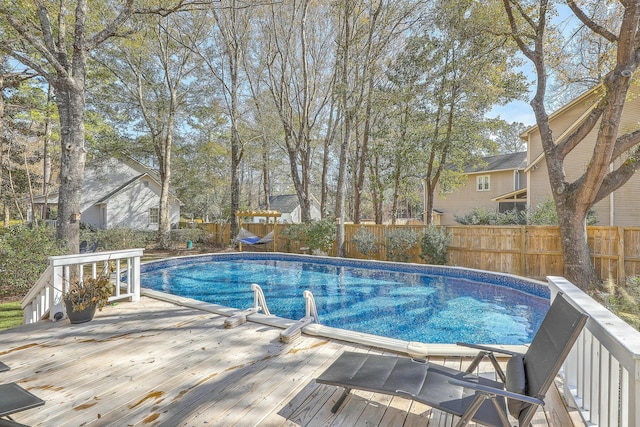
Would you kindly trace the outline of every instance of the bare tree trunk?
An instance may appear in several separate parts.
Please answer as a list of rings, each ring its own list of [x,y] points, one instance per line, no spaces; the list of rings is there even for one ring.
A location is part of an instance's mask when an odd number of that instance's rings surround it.
[[[3,179],[4,157],[4,119],[5,110],[4,105],[4,74],[2,69],[0,69],[0,202],[4,201],[3,200]],[[3,223],[4,227],[8,227],[9,223],[7,212],[6,200],[3,204],[3,212],[4,216]],[[0,56],[0,65],[4,64],[4,56]]]
[[[79,235],[81,196],[83,182],[86,153],[84,146],[84,137],[85,133],[84,122],[85,103],[84,88],[84,66],[81,66],[81,74],[76,79],[76,84],[57,82],[54,88],[60,118],[61,140],[61,168],[60,173],[61,179],[58,203],[57,232],[57,240],[66,242],[66,246],[69,253],[77,253],[79,249]]]
[[[42,207],[41,218],[44,220],[48,219],[48,199],[52,173],[52,161],[50,151],[52,128],[52,122],[49,110],[53,97],[53,89],[50,83],[48,84],[47,109],[45,123],[45,129],[43,143],[43,185],[42,190],[44,197],[44,203]]]
[[[349,98],[348,94],[349,80],[348,76],[350,55],[351,30],[350,23],[352,2],[347,0],[344,4],[342,52],[341,79],[343,122],[343,134],[340,149],[337,186],[336,197],[336,216],[338,223],[336,239],[337,253],[338,257],[345,257],[345,201],[347,154],[349,150],[351,135],[352,115],[353,113],[349,106]]]

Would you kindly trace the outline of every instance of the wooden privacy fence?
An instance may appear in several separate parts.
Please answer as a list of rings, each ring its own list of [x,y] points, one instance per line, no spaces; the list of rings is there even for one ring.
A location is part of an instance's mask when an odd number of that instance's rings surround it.
[[[548,276],[562,276],[564,268],[558,226],[445,226],[451,238],[448,248],[448,265],[466,267],[508,273],[544,280]],[[640,276],[640,227],[623,227],[587,226],[588,241],[596,271],[603,280],[611,279],[623,285],[627,277]],[[413,225],[403,225],[345,224],[345,255],[350,258],[369,258],[379,260],[388,260],[387,253],[386,237],[389,232],[396,229],[408,229],[413,231],[421,238],[427,226]],[[378,252],[367,257],[357,251],[352,237],[360,228],[364,228],[375,236],[378,243]],[[202,228],[206,229],[211,243],[226,245],[231,242],[230,229],[229,224],[201,224]],[[305,241],[291,241],[284,236],[288,224],[278,224],[277,251],[299,253],[307,246]],[[272,230],[272,225],[260,224],[242,224],[246,229],[259,236],[263,236]],[[407,249],[410,262],[423,262],[420,258],[420,240],[416,245]],[[334,247],[328,255],[336,255]],[[274,249],[269,243],[267,250]]]

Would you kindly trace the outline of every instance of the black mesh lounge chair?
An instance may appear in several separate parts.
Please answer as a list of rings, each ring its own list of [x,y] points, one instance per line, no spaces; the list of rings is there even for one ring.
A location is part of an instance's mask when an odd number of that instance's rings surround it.
[[[317,379],[318,383],[344,387],[345,391],[331,411],[337,412],[352,388],[405,397],[461,417],[457,425],[462,427],[471,421],[488,426],[503,427],[510,426],[507,411],[518,420],[519,426],[528,427],[539,405],[544,405],[544,397],[586,322],[588,316],[571,305],[562,295],[558,293],[525,355],[483,346],[468,345],[481,351],[466,372],[411,359],[397,357],[345,352]],[[483,378],[470,374],[485,356],[493,362],[499,377],[503,379],[504,383]],[[494,352],[511,356],[503,373],[495,358]]]
[[[10,415],[22,411],[44,405],[45,401],[39,398],[17,384],[17,383],[14,382],[0,385],[0,426],[18,426],[22,424],[17,423],[10,418]]]

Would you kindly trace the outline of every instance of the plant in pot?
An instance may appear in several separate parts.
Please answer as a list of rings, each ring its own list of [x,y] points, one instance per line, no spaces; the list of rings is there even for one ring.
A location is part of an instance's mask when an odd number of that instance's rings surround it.
[[[88,277],[81,280],[77,280],[70,284],[69,288],[63,295],[63,299],[65,304],[67,315],[71,323],[83,323],[92,320],[95,313],[96,309],[100,310],[108,304],[108,299],[113,293],[113,285],[107,274],[101,274],[94,278]]]

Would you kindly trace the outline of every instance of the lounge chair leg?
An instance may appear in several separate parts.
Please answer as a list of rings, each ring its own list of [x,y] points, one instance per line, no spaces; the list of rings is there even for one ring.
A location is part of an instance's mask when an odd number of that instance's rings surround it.
[[[342,395],[341,396],[334,405],[331,410],[332,413],[336,413],[350,392],[352,390],[349,388],[345,388]]]
[[[473,372],[479,364],[484,358],[486,355],[487,357],[487,352],[483,351],[480,351],[475,357],[474,359],[465,372],[468,373],[473,373]]]
[[[493,394],[490,398],[497,412],[504,427],[511,427],[511,425],[506,414],[503,409],[503,408],[499,403],[497,400],[499,398]]]
[[[463,415],[459,421],[456,425],[456,427],[464,427],[470,422],[477,411],[488,396],[482,393],[477,393],[476,396]]]

